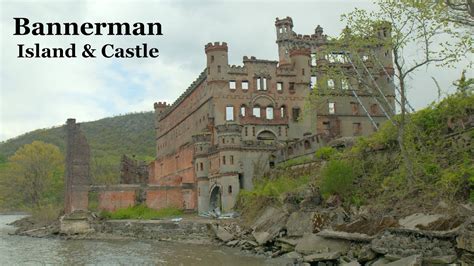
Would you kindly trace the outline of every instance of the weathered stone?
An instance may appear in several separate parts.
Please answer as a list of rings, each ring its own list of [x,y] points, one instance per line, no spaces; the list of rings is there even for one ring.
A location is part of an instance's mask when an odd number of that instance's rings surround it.
[[[360,266],[361,264],[357,261],[350,261],[352,262],[342,263],[339,265],[343,266]]]
[[[323,230],[316,235],[321,236],[327,238],[340,239],[358,242],[369,242],[374,239],[374,238],[375,237],[364,234],[358,233],[351,233],[338,231],[328,230]]]
[[[228,242],[225,244],[228,246],[235,246],[241,241],[239,240],[233,240]]]
[[[335,195],[330,196],[327,200],[326,203],[326,205],[329,207],[339,207],[341,205],[342,201],[340,197],[341,196]]]
[[[303,258],[305,262],[314,262],[330,260],[334,260],[338,259],[341,255],[341,253],[337,251],[338,252],[331,252],[317,253],[305,256]]]
[[[464,266],[469,266],[474,265],[474,254],[469,252],[463,252],[463,253],[460,258],[461,265]]]
[[[431,223],[436,221],[439,219],[444,217],[444,215],[436,214],[432,215],[419,213],[416,213],[401,219],[399,221],[400,226],[407,229],[417,229],[417,225],[426,226]]]
[[[386,264],[388,266],[421,266],[422,264],[422,256],[420,255],[411,255],[413,256],[406,257],[396,261]]]
[[[449,264],[454,262],[457,258],[457,256],[455,255],[448,255],[444,256],[428,257],[423,257],[423,262],[427,264]]]
[[[375,252],[371,250],[369,246],[363,246],[359,252],[358,256],[357,257],[358,261],[363,262],[365,262],[370,261],[376,258],[377,254]]]
[[[313,233],[313,220],[314,212],[308,212],[299,211],[291,213],[291,214],[288,219],[287,224],[286,222],[287,235],[291,237],[296,236],[302,236],[306,233]]]
[[[221,226],[211,225],[211,228],[217,238],[224,242],[228,242],[234,239],[234,235],[233,235],[226,230]]]
[[[303,259],[303,257],[300,253],[294,251],[287,253],[285,256],[290,259],[294,259],[298,260]]]
[[[456,238],[457,248],[465,250],[472,252],[474,252],[474,232],[472,231],[465,230]]]
[[[372,262],[367,263],[366,265],[375,266],[387,265],[387,264],[392,262],[384,257],[382,257]]]
[[[91,233],[95,231],[92,227],[90,221],[89,213],[82,211],[77,211],[67,215],[65,215],[60,218],[60,228],[59,232],[62,234],[72,235],[75,234],[86,234]]]
[[[318,236],[314,234],[306,234],[298,243],[295,248],[295,252],[296,251],[303,254],[308,254],[328,252],[336,252],[345,253],[349,250],[350,246],[350,241],[331,239],[326,239],[322,237]]]
[[[286,224],[287,218],[287,214],[280,210],[273,207],[268,207],[264,212],[262,216],[256,221],[253,227],[252,235],[256,240],[258,244],[262,245],[275,238],[284,227]]]

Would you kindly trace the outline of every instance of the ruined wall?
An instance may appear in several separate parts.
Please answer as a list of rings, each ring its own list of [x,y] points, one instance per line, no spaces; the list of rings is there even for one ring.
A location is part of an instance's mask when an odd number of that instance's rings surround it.
[[[65,213],[67,214],[77,210],[87,210],[88,206],[88,192],[91,184],[90,167],[90,149],[86,139],[80,128],[80,124],[76,124],[76,119],[68,119],[66,123],[66,156],[65,199]]]

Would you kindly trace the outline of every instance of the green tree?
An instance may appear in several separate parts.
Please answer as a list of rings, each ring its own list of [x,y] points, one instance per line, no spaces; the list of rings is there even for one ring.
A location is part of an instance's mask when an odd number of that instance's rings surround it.
[[[414,176],[412,159],[406,144],[405,126],[408,118],[407,101],[406,97],[409,80],[418,69],[430,65],[439,65],[443,66],[452,65],[473,52],[472,35],[456,30],[451,22],[440,18],[444,9],[435,7],[432,2],[426,1],[402,0],[398,1],[388,0],[375,1],[379,9],[371,12],[359,9],[342,16],[342,19],[346,21],[350,31],[345,33],[335,42],[352,54],[356,54],[359,49],[368,45],[381,46],[392,51],[395,69],[395,80],[400,92],[400,115],[395,123],[398,129],[398,142],[410,184]],[[391,32],[386,38],[381,38],[375,33],[380,26],[388,22],[390,26]],[[418,51],[412,56],[414,48]]]
[[[62,200],[64,165],[64,158],[57,146],[39,141],[35,141],[30,144],[27,144],[18,149],[15,154],[8,158],[7,166],[3,168],[0,177],[0,186],[2,187],[3,201],[4,203],[8,202],[10,208],[39,208],[48,204],[58,204]]]

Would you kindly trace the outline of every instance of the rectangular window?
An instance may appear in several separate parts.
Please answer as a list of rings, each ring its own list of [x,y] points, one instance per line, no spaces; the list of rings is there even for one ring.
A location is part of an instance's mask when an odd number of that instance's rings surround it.
[[[244,130],[245,130],[245,136],[248,136],[248,129],[246,126]]]
[[[256,81],[257,85],[257,90],[261,90],[261,79],[259,78],[258,77]]]
[[[234,163],[234,157],[232,154],[230,157],[230,164],[233,165]]]
[[[255,132],[256,134],[255,130],[256,132],[255,127],[252,127],[252,133],[254,137],[256,135]]]
[[[227,106],[226,109],[226,121],[233,121],[234,119],[234,110],[233,106]]]
[[[265,78],[263,78],[263,90],[267,90],[267,79]]]
[[[222,164],[225,165],[226,163],[226,158],[224,155],[222,158]]]
[[[245,115],[246,107],[245,106],[241,106],[241,108],[240,113],[243,118]]]
[[[315,53],[311,54],[311,66],[317,66],[317,58]]]
[[[342,79],[341,82],[341,86],[342,90],[347,90],[349,89],[349,85],[347,80],[346,79]]]
[[[292,111],[293,121],[297,122],[300,116],[300,109],[298,108],[293,108]]]
[[[335,103],[333,102],[329,102],[328,104],[329,114],[335,114],[336,110],[335,109]]]
[[[229,81],[229,88],[232,89],[236,89],[236,81]]]
[[[283,82],[277,82],[277,91],[282,91],[283,89]]]
[[[248,81],[242,81],[242,90],[248,90]]]
[[[289,84],[289,90],[290,92],[294,92],[294,84],[295,83],[291,82]]]
[[[312,88],[316,85],[317,81],[317,77],[315,76],[311,76],[311,78],[310,83],[311,81],[310,85],[311,83],[311,88]]]
[[[272,120],[274,116],[273,115],[273,107],[267,107],[266,110],[266,118],[271,120],[271,118]]]
[[[335,84],[333,79],[328,79],[327,83],[328,89],[333,89],[335,88]]]
[[[352,115],[358,115],[359,113],[359,104],[355,102],[351,102],[350,104],[351,104]]]
[[[260,107],[254,107],[253,110],[253,116],[260,118],[261,116],[260,112],[260,110],[261,112]]]
[[[361,123],[353,123],[353,132],[354,136],[360,135],[362,130]]]

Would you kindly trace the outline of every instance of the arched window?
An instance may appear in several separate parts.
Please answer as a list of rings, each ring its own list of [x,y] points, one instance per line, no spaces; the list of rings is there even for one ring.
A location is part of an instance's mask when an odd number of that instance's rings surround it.
[[[260,106],[254,106],[253,109],[253,116],[260,118],[261,116],[261,111]]]
[[[274,118],[273,111],[273,107],[270,106],[266,108],[266,118],[270,120],[272,120]]]

